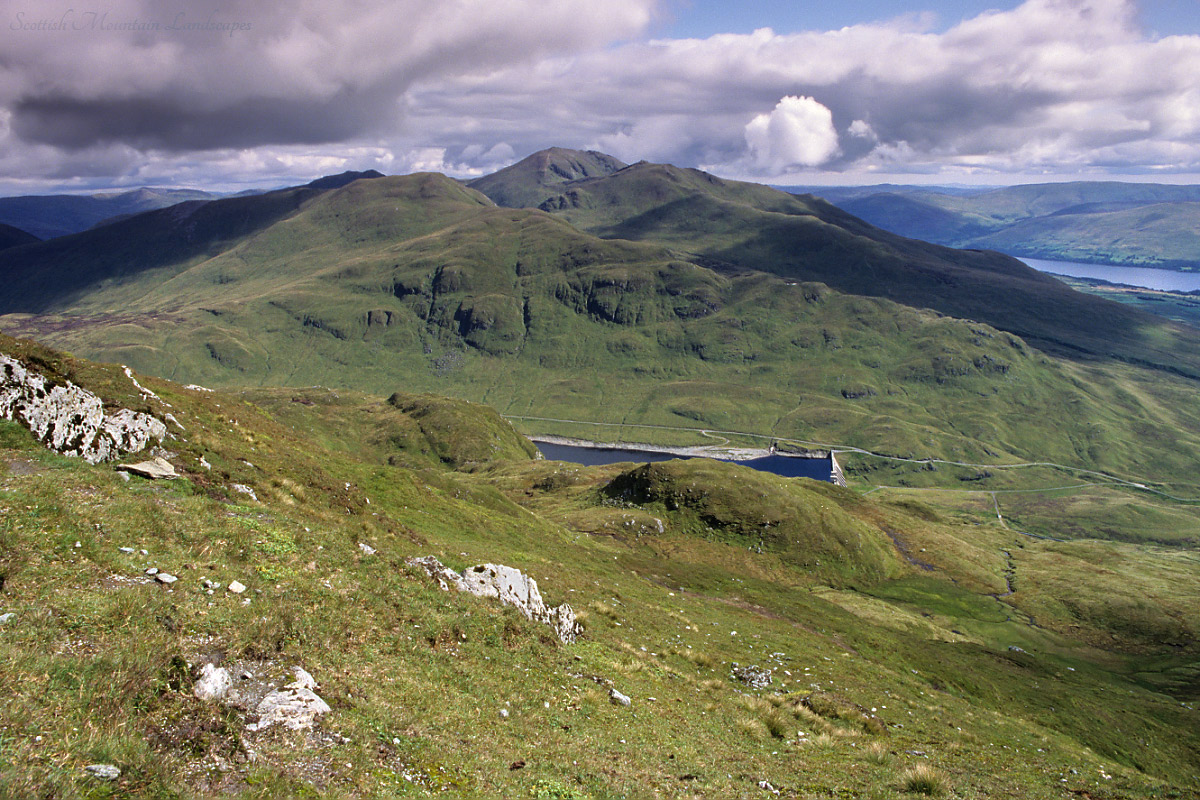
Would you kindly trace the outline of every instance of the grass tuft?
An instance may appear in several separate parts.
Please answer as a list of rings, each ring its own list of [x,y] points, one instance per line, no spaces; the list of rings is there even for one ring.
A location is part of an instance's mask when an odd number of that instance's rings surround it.
[[[909,793],[935,797],[944,795],[948,789],[948,781],[942,772],[927,764],[918,764],[905,770],[901,775],[901,783],[903,790]]]

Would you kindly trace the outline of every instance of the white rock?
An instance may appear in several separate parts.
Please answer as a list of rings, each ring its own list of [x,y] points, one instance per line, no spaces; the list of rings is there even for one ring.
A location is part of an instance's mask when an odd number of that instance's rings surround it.
[[[443,591],[448,591],[452,586],[461,591],[465,591],[465,586],[460,575],[456,572],[442,565],[439,560],[432,556],[410,558],[406,561],[407,565],[421,568],[432,578],[436,580]]]
[[[154,439],[161,441],[166,434],[166,424],[149,415],[122,409],[111,415],[105,415],[102,401],[94,394],[70,382],[50,384],[44,377],[15,359],[0,354],[0,417],[21,422],[31,430],[37,439],[49,448],[65,455],[81,457],[90,463],[111,460],[123,453],[141,451]]]
[[[552,609],[546,606],[534,579],[515,568],[502,565],[486,564],[471,567],[461,575],[447,568],[432,556],[407,560],[409,565],[421,567],[446,590],[451,586],[481,597],[494,598],[505,604],[512,605],[528,618],[552,626],[564,643],[573,643],[582,630],[571,607],[566,603]]]
[[[247,730],[256,731],[278,724],[290,730],[306,730],[312,728],[316,717],[331,711],[330,707],[310,689],[290,684],[288,686],[270,693],[260,702],[256,709],[259,718],[259,722],[247,726]]]
[[[241,594],[245,591],[247,587],[239,581],[233,580],[227,587],[229,591],[235,594]]]
[[[153,576],[157,575],[159,573],[159,569],[156,567],[150,567],[145,570],[145,574]]]
[[[202,456],[201,456],[198,463],[202,467],[207,470],[212,470],[212,465]]]
[[[178,478],[179,474],[171,463],[160,457],[156,457],[147,461],[118,465],[116,469],[123,472],[128,472],[152,479],[169,479]]]
[[[179,579],[175,576],[164,572],[159,572],[153,576],[157,581],[166,585],[170,585],[174,583]]]
[[[257,501],[258,499],[254,490],[249,486],[242,484],[235,484],[230,485],[234,491],[248,495],[254,500]]]
[[[614,688],[609,691],[610,702],[616,705],[627,707],[631,705],[631,698],[625,695]]]
[[[301,667],[294,667],[293,672],[297,679],[284,688],[290,688],[305,689],[313,691],[319,688],[319,685],[311,674]]]
[[[84,768],[88,773],[96,777],[104,780],[113,781],[117,780],[121,774],[121,770],[114,765],[108,764],[94,764],[89,765]]]
[[[135,549],[130,547],[119,547],[119,551],[126,554],[135,554]]]
[[[375,548],[368,544],[364,542],[359,542],[359,548],[367,555],[373,555],[377,552]]]
[[[122,365],[124,373],[130,380],[144,398],[151,398],[170,407],[157,394],[141,385],[134,376],[131,370],[128,366]]]
[[[201,675],[194,687],[193,692],[194,696],[201,700],[206,701],[222,700],[228,692],[232,684],[231,676],[227,670],[210,664],[205,664],[201,671]]]
[[[510,712],[506,709],[500,709],[499,714],[500,718],[505,719],[509,718]]]
[[[10,612],[0,615],[0,624],[4,624],[16,618],[16,614],[12,612]]]

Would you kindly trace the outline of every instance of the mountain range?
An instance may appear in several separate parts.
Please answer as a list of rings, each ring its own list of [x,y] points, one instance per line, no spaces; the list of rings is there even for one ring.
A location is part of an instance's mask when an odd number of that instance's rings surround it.
[[[124,192],[111,192],[86,195],[37,195],[0,198],[0,223],[12,226],[43,240],[80,232],[107,221],[188,201],[203,201],[217,198],[222,195],[200,190],[145,187]]]
[[[785,187],[792,191],[814,191],[822,194],[841,208],[877,226],[902,235],[956,247],[992,249],[1020,257],[1191,270],[1200,265],[1200,187],[1186,185],[1140,184],[1108,182],[1070,182],[1066,183],[1023,185],[980,191],[909,186],[851,187]]]
[[[468,187],[439,174],[340,180],[338,188],[298,187],[256,196],[177,204],[85,232],[0,253],[2,328],[159,375],[211,384],[332,385],[389,393],[399,385],[489,402],[504,413],[594,423],[721,429],[845,444],[885,454],[971,462],[1044,461],[1186,483],[1200,443],[1200,410],[1192,386],[1200,370],[1200,332],[1080,293],[999,253],[958,251],[885,233],[822,201],[666,165],[622,163],[597,153],[543,152]],[[502,208],[482,192],[533,202],[542,208]]]

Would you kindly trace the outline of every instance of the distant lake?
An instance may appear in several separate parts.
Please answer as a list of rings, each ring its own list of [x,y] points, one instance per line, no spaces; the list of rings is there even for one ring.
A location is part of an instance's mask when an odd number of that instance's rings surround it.
[[[539,442],[534,442],[547,459],[567,462],[590,466],[627,462],[644,463],[689,458],[671,453],[613,448],[595,448]],[[801,477],[832,482],[832,465],[829,458],[805,458],[775,455],[748,460],[732,462],[785,477]]]
[[[1090,264],[1074,262],[1021,258],[1024,263],[1040,271],[1074,277],[1098,279],[1110,282],[1166,291],[1186,292],[1200,289],[1200,273],[1147,268]]]

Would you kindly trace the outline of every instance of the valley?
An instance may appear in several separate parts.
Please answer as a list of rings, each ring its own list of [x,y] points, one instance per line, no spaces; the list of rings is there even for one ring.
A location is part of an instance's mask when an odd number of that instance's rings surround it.
[[[1196,234],[1196,221],[1200,211],[1200,192],[1192,185],[1076,181],[979,189],[907,186],[879,187],[828,187],[829,198],[841,208],[894,233],[956,247],[996,249],[1019,257],[1192,272],[1200,262],[1200,239]],[[823,193],[824,187],[785,187],[791,190]]]

